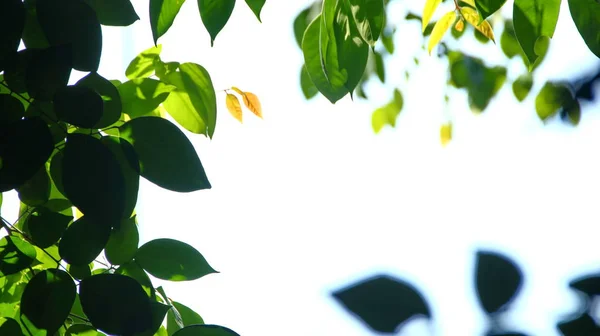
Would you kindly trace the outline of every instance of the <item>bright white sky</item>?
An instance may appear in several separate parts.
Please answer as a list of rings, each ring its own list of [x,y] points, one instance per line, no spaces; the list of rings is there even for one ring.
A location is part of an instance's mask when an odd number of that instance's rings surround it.
[[[143,242],[160,237],[176,238],[194,245],[220,273],[193,282],[165,284],[170,297],[196,309],[208,323],[225,325],[246,336],[372,335],[356,320],[340,309],[330,297],[330,291],[380,271],[395,274],[417,285],[433,305],[435,335],[481,335],[482,319],[472,287],[473,255],[478,247],[492,248],[514,257],[525,268],[526,284],[515,306],[515,323],[534,335],[557,335],[554,325],[559,317],[575,308],[575,296],[566,290],[566,282],[575,274],[593,270],[600,260],[596,247],[600,231],[598,207],[600,184],[600,116],[585,105],[581,125],[575,129],[554,121],[544,126],[534,114],[533,95],[519,105],[507,85],[483,116],[470,113],[463,93],[453,95],[454,141],[444,149],[439,142],[439,127],[444,118],[443,96],[446,68],[437,58],[423,57],[420,70],[413,72],[409,85],[404,80],[403,72],[422,42],[416,22],[398,27],[396,52],[387,73],[390,84],[401,88],[406,103],[396,129],[387,129],[376,137],[370,127],[371,110],[387,102],[393,89],[371,84],[371,102],[344,100],[332,106],[323,96],[306,103],[297,84],[302,55],[293,38],[292,19],[309,1],[268,1],[263,11],[263,24],[258,23],[243,1],[239,1],[231,19],[212,47],[193,0],[185,3],[173,27],[162,40],[164,60],[200,63],[209,70],[217,90],[237,86],[260,96],[265,117],[262,121],[247,113],[241,125],[226,112],[223,92],[218,92],[219,110],[217,129],[212,142],[198,135],[190,135],[213,185],[213,190],[182,194],[165,191],[145,181],[141,185],[138,215]],[[539,70],[542,77],[563,78],[590,68],[594,59],[575,30],[565,0],[550,56]],[[121,40],[119,29],[105,29],[105,53],[100,72],[106,77],[123,79],[126,63],[152,43],[145,0],[135,7],[142,19],[130,29],[133,40]],[[491,44],[470,49],[492,62],[503,60],[499,47]],[[406,1],[391,7],[390,20],[400,22]],[[514,79],[525,69],[516,61],[508,75]],[[414,335],[428,334],[425,327],[414,326]],[[420,1],[413,10],[420,14]]]

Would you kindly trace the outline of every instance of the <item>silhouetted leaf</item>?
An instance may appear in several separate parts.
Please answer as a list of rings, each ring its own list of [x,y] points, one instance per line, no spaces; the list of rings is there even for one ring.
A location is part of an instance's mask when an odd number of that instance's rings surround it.
[[[53,99],[56,92],[63,88],[67,85],[71,71],[72,64],[70,54],[71,50],[70,46],[60,45],[62,46],[51,47],[34,53],[29,61],[25,78],[25,83],[29,96],[38,100],[49,101]]]
[[[60,239],[73,217],[54,212],[44,207],[39,207],[34,209],[27,219],[27,227],[32,239],[39,248],[46,248],[56,243]]]
[[[119,229],[113,229],[105,249],[105,254],[106,258],[111,264],[116,265],[124,264],[132,260],[138,248],[139,238],[138,230],[136,222],[135,216],[131,218],[123,221]]]
[[[241,336],[229,328],[221,326],[215,325],[208,325],[194,325],[188,326],[175,332],[172,336]]]
[[[23,49],[16,53],[8,55],[3,62],[4,62],[4,80],[12,91],[19,93],[27,93],[26,80],[27,69],[34,55],[41,51],[37,49]]]
[[[0,277],[5,276],[19,272],[24,269],[28,268],[32,264],[36,257],[36,251],[32,245],[18,237],[14,236],[5,236],[0,239]]]
[[[132,145],[124,139],[110,136],[106,136],[101,139],[101,142],[112,152],[120,167],[125,183],[123,192],[125,204],[122,219],[129,219],[134,211],[137,203],[140,175],[140,168],[138,158]]]
[[[89,264],[85,264],[75,265],[69,264],[67,269],[69,273],[72,277],[76,279],[81,280],[87,277],[91,276],[91,269]]]
[[[569,287],[582,292],[586,294],[590,297],[600,295],[600,275],[595,274],[593,275],[589,275],[577,278],[573,280],[569,283]]]
[[[150,301],[140,285],[133,278],[116,274],[98,274],[81,280],[79,293],[83,310],[93,326],[109,334],[130,335],[148,330],[152,327],[153,316]]]
[[[161,326],[164,320],[167,313],[170,309],[170,306],[157,302],[151,302],[150,305],[151,305],[152,319],[150,328],[143,332],[137,333],[133,336],[153,336],[158,330]]]
[[[21,0],[4,0],[0,2],[0,72],[2,68],[3,59],[8,55],[17,51],[21,37],[25,24],[25,20],[26,14],[24,5]]]
[[[118,121],[121,115],[122,107],[121,98],[117,89],[112,83],[95,72],[92,72],[87,75],[78,81],[76,85],[90,88],[91,89],[101,96],[103,103],[102,115],[100,119],[92,128],[103,128],[111,125]]]
[[[21,310],[22,318],[25,317],[37,328],[47,330],[48,334],[52,335],[59,329],[66,319],[74,302],[76,293],[76,287],[71,277],[64,271],[57,269],[48,269],[38,273],[29,281],[21,298]]]
[[[0,114],[0,124],[6,124],[18,121],[24,116],[25,110],[23,105],[21,101],[15,97],[8,94],[0,94],[0,111],[3,111]]]
[[[175,281],[187,281],[197,279],[211,273],[217,272],[210,266],[202,255],[198,251],[188,244],[172,239],[156,239],[142,245],[138,250],[135,256],[135,261],[145,270],[152,275],[160,279]]]
[[[77,134],[70,134],[67,138],[67,142],[64,150],[62,183],[66,194],[73,204],[85,215],[99,221],[104,221],[107,227],[118,225],[124,213],[125,201],[125,183],[121,167],[114,154],[99,140],[89,135]]]
[[[235,0],[198,0],[198,6],[200,13],[201,19],[211,38],[211,46],[213,46],[216,37],[226,24],[230,17],[235,5]]]
[[[188,307],[176,301],[172,301],[172,304],[175,310],[176,309],[180,316],[183,327],[198,324],[204,324],[204,321],[200,315]],[[170,310],[167,314],[167,331],[169,335],[174,335],[172,334],[181,328],[176,321],[174,310]]]
[[[332,295],[341,305],[375,331],[385,333],[394,333],[410,319],[417,316],[431,317],[430,308],[419,291],[410,284],[387,275],[377,275],[336,291]]]
[[[152,34],[155,45],[157,40],[166,33],[173,23],[179,11],[185,0],[150,0],[150,21]]]
[[[58,90],[54,97],[54,109],[56,114],[59,119],[75,126],[86,128],[93,128],[98,122],[102,116],[103,112],[103,100],[97,92],[85,86],[71,85]]]
[[[2,335],[19,336],[23,335],[21,328],[17,321],[11,318],[5,317],[0,317],[0,334]]]
[[[37,18],[36,1],[26,0],[24,3],[26,11],[25,27],[22,35],[22,39],[26,48],[34,48],[43,49],[49,47],[50,45],[41,27]]]
[[[45,203],[49,200],[51,188],[51,183],[45,167],[42,167],[33,177],[17,188],[17,190],[20,201],[30,206],[36,206],[41,205]]]
[[[476,257],[476,287],[479,303],[487,314],[492,314],[497,312],[506,307],[514,298],[518,293],[521,288],[523,280],[523,276],[521,271],[515,263],[506,257],[495,252],[483,251],[478,251]]]
[[[73,265],[86,265],[92,262],[100,253],[106,245],[109,239],[111,230],[110,226],[103,222],[105,220],[97,220],[83,216],[71,224],[64,233],[59,243],[59,252],[62,259]]]
[[[562,334],[566,336],[600,335],[600,329],[592,317],[589,314],[585,313],[573,319],[567,321],[559,322],[557,327]]]
[[[50,44],[55,46],[70,44],[71,46],[73,68],[82,71],[97,71],[100,60],[102,48],[102,36],[101,27],[95,12],[89,5],[82,1],[76,0],[63,0],[59,1],[47,0],[36,0],[36,7],[38,20]]]
[[[180,192],[188,192],[211,188],[203,167],[192,145],[187,138],[177,127],[167,120],[157,117],[142,117],[129,121],[120,127],[121,136],[133,145],[139,159],[141,171],[141,175],[150,181],[163,188]]]
[[[100,23],[100,24],[110,26],[128,26],[139,20],[139,16],[136,13],[130,1],[131,0],[84,0],[95,12]]]
[[[148,297],[154,299],[156,295],[150,279],[144,270],[134,261],[131,261],[127,263],[120,266],[114,273],[117,274],[128,276],[134,279],[141,285],[143,289],[146,293]]]

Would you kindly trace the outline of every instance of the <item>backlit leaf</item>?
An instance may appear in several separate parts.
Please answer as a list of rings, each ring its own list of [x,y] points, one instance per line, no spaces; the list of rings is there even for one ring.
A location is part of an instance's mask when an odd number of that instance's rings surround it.
[[[185,0],[150,0],[150,22],[154,43],[156,44],[157,40],[167,32],[172,25]]]
[[[395,127],[396,119],[403,107],[403,98],[401,92],[395,88],[393,99],[387,104],[375,110],[372,115],[372,127],[375,133],[379,133],[385,125],[390,125],[391,127]]]
[[[5,236],[0,239],[0,278],[8,275],[17,273],[31,266],[36,257],[36,251],[33,246],[21,238],[14,236]]]
[[[145,270],[152,275],[160,279],[175,281],[185,281],[194,280],[209,274],[216,272],[207,262],[203,256],[193,247],[185,243],[171,239],[156,239],[142,245],[138,250],[135,257],[135,261]]]
[[[598,32],[600,25],[600,2],[597,0],[569,0],[568,2],[571,16],[580,34],[588,47],[596,56],[600,58],[600,35]]]
[[[541,120],[544,121],[558,113],[563,107],[571,105],[574,99],[572,93],[566,85],[561,83],[547,82],[542,88],[538,94],[535,101],[536,112]]]
[[[533,77],[529,74],[525,74],[520,76],[513,82],[512,87],[513,93],[516,99],[521,102],[527,97],[533,85]]]
[[[106,245],[109,239],[111,230],[110,226],[100,220],[96,220],[83,216],[71,224],[65,232],[59,243],[59,252],[62,259],[73,265],[86,265],[94,261]]]
[[[482,22],[481,17],[477,11],[471,8],[467,7],[462,7],[460,11],[463,18],[482,34],[486,37],[495,42],[494,32],[489,22],[484,20]]]
[[[96,330],[93,326],[85,324],[72,324],[65,332],[65,336],[104,336],[104,334]]]
[[[267,0],[245,0],[247,4],[256,16],[259,21],[262,22],[260,17],[261,11],[266,1]]]
[[[350,13],[355,23],[359,33],[363,40],[368,43],[372,47],[374,47],[383,30],[384,24],[385,9],[383,0],[348,0],[348,6],[352,9]]]
[[[560,8],[561,0],[515,0],[513,8],[513,18],[515,34],[523,51],[527,57],[529,70],[531,71],[539,57],[545,52],[544,48],[536,48],[536,44],[541,43],[539,40],[545,39],[548,44],[548,39],[552,38],[554,33],[559,14]]]
[[[506,0],[476,0],[478,1],[474,1],[477,8],[477,9],[481,15],[481,20],[484,20],[493,14],[497,11],[505,4]]]
[[[18,193],[19,199],[24,203],[30,206],[36,206],[41,205],[45,203],[49,200],[51,188],[51,182],[45,167],[43,167],[30,179],[16,189]]]
[[[200,324],[204,324],[204,321],[201,316],[190,308],[176,301],[172,301],[173,308],[176,309],[180,316],[182,327],[176,321],[174,310],[170,310],[167,314],[167,331],[169,335],[173,335],[173,333],[182,328],[187,326]]]
[[[422,23],[422,32],[425,32],[426,27],[427,27],[435,11],[441,2],[443,0],[426,0],[423,12]]]
[[[245,106],[254,114],[260,118],[262,118],[262,110],[260,102],[257,96],[254,94],[250,92],[245,92],[236,87],[232,87],[232,89],[241,95],[242,95],[243,101]]]
[[[211,38],[211,46],[213,46],[217,35],[221,31],[228,21],[235,5],[235,0],[198,0],[198,6],[200,13],[201,19]]]
[[[169,95],[176,87],[154,79],[148,78],[138,78],[125,82],[117,87],[122,101],[122,112],[133,118],[150,115],[157,110],[159,105],[166,100]]]
[[[159,59],[159,56],[162,50],[162,45],[160,44],[150,48],[138,54],[129,64],[126,70],[126,75],[128,79],[143,78],[150,77],[155,71],[154,66],[154,62]]]
[[[442,145],[444,146],[448,144],[451,141],[452,137],[452,124],[448,122],[448,123],[443,124],[440,129],[440,140]]]
[[[453,25],[456,20],[457,16],[455,11],[450,11],[443,16],[435,25],[431,34],[428,45],[428,51],[430,55],[433,49],[441,40],[449,28]]]
[[[228,110],[235,119],[242,123],[243,119],[241,105],[238,98],[235,95],[227,93],[226,96],[226,106]]]

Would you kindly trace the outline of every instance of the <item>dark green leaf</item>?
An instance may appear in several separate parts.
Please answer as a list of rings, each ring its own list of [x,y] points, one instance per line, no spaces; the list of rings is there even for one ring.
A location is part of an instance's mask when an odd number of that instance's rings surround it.
[[[46,123],[39,118],[34,117],[20,120],[10,124],[4,124],[0,125],[0,158],[2,161],[2,169],[0,169],[0,192],[8,191],[20,186],[28,180],[33,177],[35,173],[41,169],[52,153],[54,146],[52,136]]]
[[[561,0],[514,0],[513,15],[515,34],[525,55],[527,56],[529,69],[531,71],[540,56],[546,52],[547,46],[554,33],[559,14]]]
[[[2,111],[0,114],[0,124],[6,124],[18,121],[24,116],[25,110],[23,105],[20,100],[8,94],[0,94],[0,111]]]
[[[310,99],[314,97],[319,91],[318,90],[310,78],[305,66],[303,65],[301,69],[300,80],[301,88],[305,98]]]
[[[216,272],[198,251],[188,244],[172,239],[155,239],[141,246],[136,253],[135,260],[142,268],[152,275],[160,279],[175,281],[183,281],[194,280],[209,274]]]
[[[0,276],[5,276],[19,272],[24,269],[28,268],[32,264],[36,257],[36,251],[32,245],[21,239],[15,236],[6,236],[1,238],[0,239]]]
[[[579,32],[589,49],[598,57],[600,57],[600,34],[598,33],[600,25],[600,2],[597,0],[569,0],[568,3],[572,18]]]
[[[87,87],[95,91],[99,95],[100,95],[103,101],[103,111],[102,116],[98,122],[92,128],[103,128],[111,125],[118,121],[121,115],[122,107],[121,98],[117,89],[112,83],[95,72],[92,72],[87,75],[78,81],[76,85]]]
[[[361,39],[357,28],[352,19],[352,15],[360,15],[352,12],[357,8],[352,9],[343,1],[339,1],[336,8],[335,23],[333,27],[334,34],[337,45],[338,60],[340,69],[346,72],[347,76],[345,87],[351,94],[362,77],[368,61],[369,49],[368,45]],[[375,3],[379,2],[383,6],[382,0],[374,0],[366,2]],[[350,0],[354,2],[359,0]]]
[[[501,35],[500,42],[501,49],[508,58],[511,58],[517,55],[522,54],[522,50],[516,37],[512,21],[508,20],[505,20],[504,25],[504,29]]]
[[[513,93],[517,100],[521,102],[527,97],[533,85],[533,77],[529,73],[520,76],[513,82],[512,87]]]
[[[484,251],[478,251],[476,257],[476,264],[475,268],[476,280],[476,289],[479,302],[481,306],[487,314],[493,314],[505,308],[514,299],[521,289],[523,280],[523,275],[519,267],[512,261],[506,257],[497,253]]]
[[[19,336],[23,335],[21,328],[17,321],[11,318],[4,317],[0,317],[0,334],[2,335]]]
[[[62,259],[73,265],[86,265],[92,262],[100,253],[106,245],[109,239],[111,230],[110,226],[105,223],[101,220],[96,220],[83,216],[74,222],[68,227],[59,243],[59,252]]]
[[[230,17],[235,5],[235,0],[198,0],[198,5],[200,13],[201,19],[211,38],[211,46],[213,46],[216,37],[226,24]]]
[[[153,316],[150,301],[140,285],[133,278],[116,274],[99,274],[83,279],[80,284],[80,298],[83,310],[93,326],[109,334],[126,335],[132,335],[138,332],[144,332],[152,327]]]
[[[125,204],[122,219],[129,219],[134,211],[137,203],[140,175],[140,170],[138,158],[132,145],[125,140],[117,137],[106,136],[102,138],[101,142],[112,152],[120,167],[125,183],[123,192]]]
[[[294,20],[293,24],[294,34],[298,47],[302,48],[302,40],[305,32],[312,19],[310,15],[312,11],[312,6],[308,6],[308,7],[304,9],[298,14]]]
[[[119,229],[113,229],[105,249],[105,255],[107,260],[114,265],[122,265],[132,260],[138,248],[139,238],[138,230],[135,217],[123,220],[123,221]]]
[[[142,117],[129,121],[120,127],[121,136],[132,144],[137,154],[139,159],[142,176],[161,187],[172,191],[187,192],[211,188],[203,167],[192,145],[187,138],[177,127],[167,120],[157,117]]]
[[[169,84],[174,85],[176,88],[165,101],[163,105],[169,114],[182,126],[189,131],[198,134],[203,134],[211,138],[214,134],[216,123],[216,97],[214,88],[209,73],[200,65],[192,63],[184,63],[179,66],[180,71],[176,72],[172,72],[166,76],[165,81]]]
[[[45,203],[49,200],[51,188],[51,184],[50,179],[46,171],[45,167],[42,167],[34,176],[16,189],[17,190],[20,201],[30,206],[36,206],[41,205]]]
[[[136,280],[142,287],[145,292],[149,298],[154,299],[156,296],[153,286],[150,279],[144,270],[136,263],[136,262],[132,261],[127,263],[120,266],[115,272],[117,274],[128,276]]]
[[[87,277],[91,276],[91,269],[89,264],[87,264],[73,265],[69,264],[67,269],[71,276],[76,279],[81,280]]]
[[[564,106],[561,114],[562,118],[571,124],[571,125],[576,126],[579,124],[581,117],[581,107],[579,102],[577,99],[573,99]]]
[[[13,92],[24,94],[23,93],[27,92],[26,81],[26,76],[28,67],[34,55],[38,54],[41,51],[37,49],[24,49],[7,57],[4,62],[4,80]]]
[[[97,71],[100,60],[102,48],[102,35],[100,23],[93,9],[87,4],[82,1],[76,0],[63,0],[59,1],[49,0],[37,0],[36,6],[38,20],[50,44],[55,46],[67,44],[71,45],[73,67],[78,70],[83,71]]]
[[[497,11],[505,4],[506,0],[476,0],[475,3],[481,17],[481,21],[485,20],[486,19]]]
[[[27,285],[21,299],[21,311],[22,317],[26,317],[30,322],[38,328],[47,330],[48,334],[53,334],[59,329],[66,319],[74,302],[76,293],[76,287],[71,277],[64,271],[57,269],[51,269],[42,271],[34,276]]]
[[[157,40],[167,32],[172,25],[179,11],[185,0],[150,0],[150,19],[151,27],[154,43],[156,44]]]
[[[204,321],[201,316],[194,311],[188,307],[178,302],[172,301],[173,308],[179,313],[183,327],[200,324],[204,324]],[[172,308],[167,314],[167,331],[169,335],[173,335],[177,330],[182,329],[176,321],[174,310]]]
[[[151,327],[148,329],[146,331],[134,334],[134,336],[153,336],[158,330],[161,326],[164,320],[167,313],[170,309],[170,306],[157,302],[151,302],[151,308],[152,316]]]
[[[564,84],[561,83],[547,82],[542,88],[538,94],[535,101],[536,111],[540,119],[544,121],[553,116],[563,108],[563,107],[571,105],[574,99],[573,95],[569,88]]]
[[[385,66],[384,61],[382,55],[378,52],[374,52],[373,54],[375,58],[375,63],[376,73],[378,77],[382,83],[385,83]]]
[[[401,111],[403,107],[403,97],[401,93],[398,89],[394,89],[394,98],[387,104],[375,110],[372,115],[372,127],[375,133],[379,133],[385,125],[390,125],[391,127],[395,127],[396,120]]]
[[[345,288],[335,291],[332,295],[342,306],[374,330],[383,333],[397,333],[400,327],[410,319],[416,316],[431,317],[430,308],[419,291],[407,282],[385,275],[379,275],[351,285]]]
[[[323,70],[320,53],[320,34],[321,16],[319,15],[308,27],[304,35],[302,46],[306,69],[312,81],[319,91],[332,103],[334,103],[346,95],[348,91],[344,84],[345,84],[345,80],[341,83],[331,83]]]
[[[256,16],[259,21],[262,22],[260,16],[261,11],[266,1],[267,0],[246,0],[246,2],[247,4]]]
[[[129,115],[131,118],[135,118],[155,113],[159,105],[169,96],[169,92],[174,90],[175,86],[169,85],[157,80],[148,78],[139,78],[125,82],[117,87],[122,101],[122,112]]]
[[[38,247],[42,248],[46,248],[56,243],[62,236],[73,217],[54,212],[44,207],[39,207],[34,209],[27,219],[27,227],[31,237]]]
[[[130,1],[131,0],[84,0],[95,12],[100,23],[100,24],[110,26],[129,26],[139,19]]]
[[[162,50],[162,45],[157,45],[146,50],[137,55],[129,64],[126,70],[126,75],[128,79],[145,78],[149,77],[155,72],[154,63],[156,60],[160,60],[159,56]]]
[[[1,69],[1,65],[5,57],[17,51],[23,30],[24,30],[26,14],[24,5],[21,0],[4,0],[0,2],[0,71]]]
[[[124,213],[125,207],[125,196],[124,192],[126,187],[120,164],[113,153],[99,140],[91,136],[80,134],[70,134],[67,138],[67,142],[64,150],[62,182],[66,195],[73,204],[85,215],[99,221],[103,221],[107,227],[118,224]]]
[[[23,41],[26,48],[33,48],[44,49],[49,47],[50,45],[41,27],[37,18],[36,1],[26,0],[24,3],[26,11],[25,27],[22,36]]]
[[[56,92],[63,88],[67,85],[70,76],[72,64],[70,56],[70,46],[61,45],[42,50],[33,54],[27,68],[25,79],[26,88],[29,95],[37,100],[49,101],[53,99]]]
[[[74,85],[62,88],[57,91],[54,97],[54,109],[56,114],[59,119],[72,125],[85,128],[93,128],[99,121],[103,114],[103,101],[99,94],[94,90],[85,86]]]
[[[97,331],[93,326],[85,324],[73,324],[66,330],[65,335],[66,336],[104,336],[104,334],[100,332]]]
[[[385,8],[383,0],[346,0],[348,3],[349,8],[352,8],[351,12],[361,37],[371,46],[374,47],[383,29],[384,25]]]
[[[56,151],[52,157],[50,161],[50,165],[49,172],[53,182],[54,186],[59,193],[64,196],[65,194],[62,181],[63,171],[63,161],[64,155],[62,150],[60,151]]]
[[[389,54],[393,54],[395,49],[394,38],[394,36],[395,30],[387,30],[387,29],[382,32],[381,39],[383,44],[385,48]]]
[[[171,336],[240,336],[232,330],[222,326],[214,325],[208,325],[191,325],[179,330]]]
[[[566,321],[559,322],[557,326],[562,335],[567,336],[594,335],[600,334],[600,327],[596,323],[595,319],[587,313],[584,313],[570,320]]]

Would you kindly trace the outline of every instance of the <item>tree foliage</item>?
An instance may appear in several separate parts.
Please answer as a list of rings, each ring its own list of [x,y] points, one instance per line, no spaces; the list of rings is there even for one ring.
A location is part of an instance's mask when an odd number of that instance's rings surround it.
[[[98,70],[102,52],[102,26],[128,26],[140,19],[129,0],[9,0],[0,2],[0,177],[0,205],[3,192],[16,190],[20,201],[19,218],[12,223],[2,217],[1,222],[6,234],[0,240],[0,335],[121,335],[125,336],[206,335],[238,335],[228,328],[207,324],[192,309],[170,299],[162,288],[154,288],[150,275],[164,280],[189,281],[216,272],[199,251],[184,242],[158,238],[139,246],[138,224],[135,213],[140,177],[170,191],[187,193],[211,188],[207,173],[188,138],[180,128],[212,138],[216,130],[217,96],[209,72],[198,63],[164,62],[160,57],[162,46],[158,44],[140,53],[125,70],[126,81],[107,80]],[[236,2],[232,1],[198,1],[199,16],[211,37],[211,45],[228,20]],[[151,32],[155,43],[170,29],[184,1],[149,0]],[[260,102],[256,95],[233,87],[226,92],[227,105],[241,122],[242,104],[257,117],[263,117]],[[265,0],[246,2],[258,20]],[[84,71],[84,77],[73,83],[72,70]],[[171,116],[180,127],[168,120]]]

